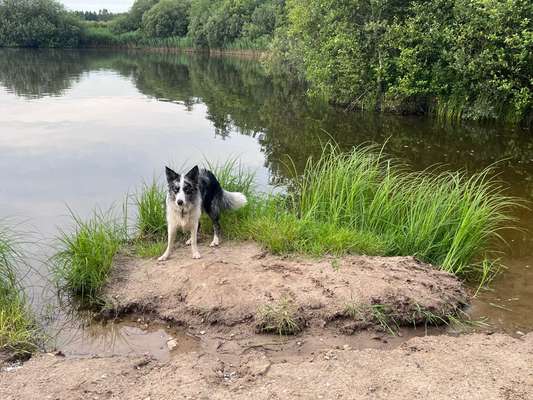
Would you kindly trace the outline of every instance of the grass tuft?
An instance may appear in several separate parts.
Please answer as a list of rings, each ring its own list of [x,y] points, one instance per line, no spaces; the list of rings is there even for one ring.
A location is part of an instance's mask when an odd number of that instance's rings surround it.
[[[6,351],[17,356],[22,356],[30,353],[36,349],[37,329],[35,323],[28,306],[26,297],[18,281],[16,271],[17,266],[20,262],[20,254],[16,248],[16,241],[6,228],[0,226],[0,352]]]
[[[54,257],[55,272],[65,288],[71,292],[90,302],[97,299],[100,290],[106,281],[112,266],[113,259],[127,238],[127,230],[123,223],[118,221],[110,212],[95,211],[88,220],[83,220],[72,212],[73,228],[72,232],[60,232],[59,241],[62,248]]]
[[[386,332],[393,336],[397,335],[399,328],[399,324],[396,319],[392,310],[388,305],[382,304],[347,304],[343,313],[351,318],[365,322],[371,322],[385,332]]]
[[[140,239],[156,240],[164,238],[167,233],[167,227],[165,205],[166,192],[162,186],[157,183],[155,178],[150,184],[144,183],[141,188],[140,192],[137,192],[134,197],[134,202],[137,209],[137,217],[136,230]]]
[[[280,335],[292,335],[300,332],[302,328],[301,324],[302,324],[301,318],[298,318],[296,307],[290,299],[285,297],[280,299],[277,303],[263,305],[258,311],[256,318],[256,329],[258,332],[269,333],[276,333]]]

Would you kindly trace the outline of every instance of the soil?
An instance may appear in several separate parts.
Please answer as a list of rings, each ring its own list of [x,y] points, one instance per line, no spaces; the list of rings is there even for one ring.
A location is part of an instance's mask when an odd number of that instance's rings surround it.
[[[350,256],[341,258],[315,259],[296,257],[281,257],[270,255],[253,243],[227,243],[220,248],[202,248],[203,259],[193,260],[190,256],[190,249],[183,247],[178,248],[169,261],[159,262],[124,256],[118,260],[106,291],[107,302],[105,317],[119,316],[128,313],[149,313],[177,325],[201,327],[227,331],[228,327],[248,327],[251,332],[264,329],[265,309],[281,309],[287,312],[300,330],[312,327],[331,328],[347,334],[377,324],[373,309],[379,309],[392,323],[407,324],[424,322],[425,311],[442,318],[455,313],[467,303],[468,296],[461,282],[452,275],[441,271],[412,257],[376,257]]]
[[[324,347],[313,352],[287,356],[273,361],[265,349],[255,348],[241,354],[237,363],[227,363],[212,353],[194,352],[179,355],[164,364],[145,357],[108,357],[72,358],[43,354],[34,357],[20,368],[0,373],[0,386],[3,400],[28,399],[59,399],[63,400],[110,399],[154,400],[159,399],[409,399],[533,400],[533,334],[529,333],[521,339],[499,334],[490,335],[478,334],[453,337],[442,335],[411,339],[396,349],[390,350],[335,348]]]
[[[180,328],[175,333],[169,356],[161,358],[153,354],[71,355],[62,352],[36,355],[25,364],[0,368],[0,396],[1,400],[28,399],[294,399],[298,398],[349,399],[472,399],[533,400],[533,333],[517,338],[492,332],[453,336],[426,329],[399,328],[395,336],[390,335],[374,314],[365,312],[378,305],[392,324],[422,323],[425,315],[420,309],[442,318],[464,306],[468,298],[466,291],[457,279],[411,257],[349,257],[316,260],[296,257],[286,258],[269,255],[252,243],[227,243],[215,249],[201,247],[202,260],[190,260],[190,249],[181,248],[165,263],[122,256],[117,261],[111,281],[104,291],[108,304],[101,317],[113,324],[113,319],[134,318],[143,326]],[[284,336],[258,332],[264,328],[264,308],[270,306],[279,310],[278,304],[290,305],[283,309],[299,326],[299,334]],[[366,311],[354,314],[350,305]]]

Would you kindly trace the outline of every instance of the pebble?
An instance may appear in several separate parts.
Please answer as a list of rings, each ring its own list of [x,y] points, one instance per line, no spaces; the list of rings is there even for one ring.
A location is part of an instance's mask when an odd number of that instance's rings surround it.
[[[516,331],[516,334],[522,336],[526,335],[525,334],[524,332],[520,331]]]
[[[202,335],[203,335],[207,332],[203,330],[199,332],[201,336]]]
[[[176,339],[172,339],[168,341],[167,342],[167,346],[169,350],[173,350],[176,346],[177,348],[177,343]]]

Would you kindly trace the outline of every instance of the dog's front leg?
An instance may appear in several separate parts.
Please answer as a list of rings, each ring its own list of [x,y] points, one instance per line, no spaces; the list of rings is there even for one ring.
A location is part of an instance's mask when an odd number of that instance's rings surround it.
[[[177,231],[177,227],[176,225],[169,222],[168,225],[168,241],[167,248],[166,250],[162,256],[158,258],[158,261],[166,261],[170,255],[175,241]]]
[[[201,256],[198,250],[197,243],[197,238],[199,222],[196,222],[192,228],[191,231],[191,237],[190,239],[192,251],[192,257],[193,259],[197,259],[201,258]]]

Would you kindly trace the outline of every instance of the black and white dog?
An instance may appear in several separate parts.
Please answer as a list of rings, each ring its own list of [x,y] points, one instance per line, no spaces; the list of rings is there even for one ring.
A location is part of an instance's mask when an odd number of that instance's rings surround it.
[[[168,191],[166,199],[166,216],[168,228],[168,245],[166,251],[158,260],[163,261],[167,260],[170,255],[176,236],[177,229],[180,228],[184,231],[191,231],[191,237],[186,243],[192,247],[192,258],[197,259],[201,257],[197,246],[197,239],[200,217],[203,210],[212,219],[214,230],[214,237],[210,246],[218,246],[220,242],[220,228],[219,217],[222,210],[227,209],[237,209],[247,204],[247,199],[242,193],[225,191],[211,171],[194,166],[186,175],[181,175],[166,166],[166,176],[168,184]]]

